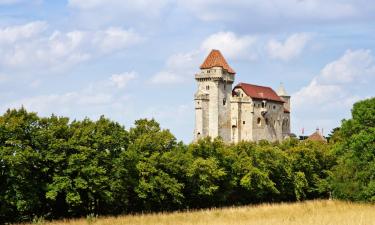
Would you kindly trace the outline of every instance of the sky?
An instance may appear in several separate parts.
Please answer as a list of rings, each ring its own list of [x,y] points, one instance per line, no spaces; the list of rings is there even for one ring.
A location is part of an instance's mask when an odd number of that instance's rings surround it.
[[[236,73],[235,83],[243,82],[273,87],[276,91],[281,81],[291,98],[291,125],[293,133],[300,135],[303,128],[307,135],[320,128],[326,135],[345,118],[350,118],[350,112],[353,102],[375,96],[375,2],[364,0],[184,0],[0,0],[0,113],[4,113],[9,108],[18,108],[22,106],[43,116],[57,115],[78,119],[89,118],[96,120],[102,115],[122,124],[127,128],[132,127],[135,120],[142,118],[155,118],[163,128],[168,129],[179,139],[187,143],[192,142],[194,126],[194,112],[193,97],[197,87],[194,76],[210,49],[219,49]]]

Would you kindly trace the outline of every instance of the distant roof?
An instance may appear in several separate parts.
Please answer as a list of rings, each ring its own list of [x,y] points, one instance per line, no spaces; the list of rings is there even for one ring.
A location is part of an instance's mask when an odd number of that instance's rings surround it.
[[[208,69],[214,67],[221,67],[226,70],[229,72],[227,73],[235,74],[235,71],[230,67],[225,59],[219,50],[214,50],[216,49],[212,50],[206,58],[202,65],[201,64],[200,69]]]
[[[284,102],[276,93],[272,88],[268,87],[255,85],[251,84],[243,83],[238,83],[233,89],[240,88],[249,96],[254,99],[258,99],[274,101],[279,102]]]
[[[316,132],[315,132],[306,139],[309,140],[316,141],[327,142],[326,138],[320,133],[319,129],[317,129]]]

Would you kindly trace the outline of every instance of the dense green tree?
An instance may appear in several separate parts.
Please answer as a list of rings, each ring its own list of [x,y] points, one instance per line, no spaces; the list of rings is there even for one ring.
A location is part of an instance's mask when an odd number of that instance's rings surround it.
[[[40,117],[23,109],[9,110],[0,117],[0,223],[32,220],[36,216],[42,216],[48,219],[85,216],[92,213],[102,215],[141,212],[146,211],[160,211],[267,202],[290,201],[329,197],[331,190],[334,197],[351,200],[375,201],[375,156],[374,99],[370,99],[355,104],[352,112],[353,118],[344,121],[341,127],[334,130],[328,143],[301,141],[291,138],[280,143],[258,142],[241,142],[237,144],[225,144],[221,138],[212,139],[205,138],[187,145],[177,141],[173,134],[168,130],[164,129],[154,120],[143,119],[135,121],[135,126],[127,130],[121,125],[102,116],[96,121],[85,119],[81,121],[71,121],[65,117]]]
[[[352,118],[347,120],[343,120],[340,130],[340,136],[343,141],[336,149],[336,153],[339,157],[338,164],[333,171],[332,180],[332,185],[334,197],[350,200],[368,201],[375,202],[375,98],[372,98],[355,103],[352,110]]]

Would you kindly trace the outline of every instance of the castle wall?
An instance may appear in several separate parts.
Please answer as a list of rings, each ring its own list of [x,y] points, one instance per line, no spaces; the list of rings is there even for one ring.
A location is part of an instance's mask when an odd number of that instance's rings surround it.
[[[282,123],[284,112],[283,103],[269,101],[253,100],[254,111],[253,116],[253,141],[265,140],[274,141],[281,141],[283,138],[281,130],[282,128]]]

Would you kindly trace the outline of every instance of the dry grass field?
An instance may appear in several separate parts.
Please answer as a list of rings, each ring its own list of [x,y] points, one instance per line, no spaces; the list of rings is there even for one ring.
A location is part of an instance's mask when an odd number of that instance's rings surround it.
[[[375,205],[351,203],[336,201],[323,200],[321,201],[309,201],[297,203],[281,204],[264,204],[256,206],[242,207],[236,207],[186,212],[151,214],[129,216],[109,217],[101,217],[94,219],[83,218],[84,219],[47,222],[44,224],[57,225],[85,225],[89,224],[102,225],[158,225],[206,225],[210,224],[221,225],[227,224],[240,225],[336,225],[375,225]]]

